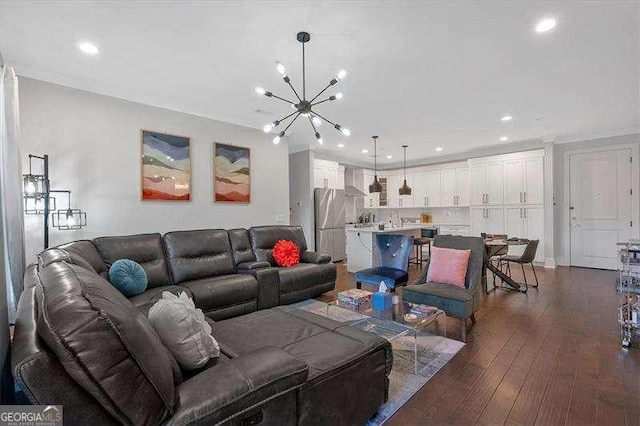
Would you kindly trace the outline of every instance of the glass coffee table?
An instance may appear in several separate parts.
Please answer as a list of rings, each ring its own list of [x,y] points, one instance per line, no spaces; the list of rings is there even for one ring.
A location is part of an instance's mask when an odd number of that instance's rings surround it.
[[[373,309],[370,304],[359,307],[337,300],[327,303],[326,317],[341,322],[348,322],[350,326],[378,335],[389,341],[394,349],[394,355],[408,356],[413,364],[414,374],[418,374],[420,367],[420,352],[444,352],[447,344],[446,333],[446,315],[444,311],[434,307],[400,301],[389,309],[383,310]],[[413,313],[417,309],[422,311],[418,314]]]

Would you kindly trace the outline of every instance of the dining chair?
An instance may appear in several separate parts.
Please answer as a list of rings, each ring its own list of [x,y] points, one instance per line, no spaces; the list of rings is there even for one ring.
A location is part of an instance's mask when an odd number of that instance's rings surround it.
[[[413,246],[414,236],[387,234],[376,234],[375,242],[376,246],[374,251],[375,265],[374,267],[358,271],[355,274],[356,287],[360,289],[362,284],[379,286],[382,281],[386,286],[391,292],[395,292],[397,287],[405,285],[408,281],[408,267],[409,259]]]
[[[524,284],[527,288],[529,287],[538,288],[539,283],[533,263],[536,256],[539,240],[528,240],[524,249],[521,255],[507,255],[501,256],[498,260],[498,268],[506,266],[506,271],[507,275],[511,276],[510,263],[521,264],[522,273],[524,278]],[[535,280],[535,285],[531,284],[528,284],[526,272],[524,267],[526,264],[530,264]]]

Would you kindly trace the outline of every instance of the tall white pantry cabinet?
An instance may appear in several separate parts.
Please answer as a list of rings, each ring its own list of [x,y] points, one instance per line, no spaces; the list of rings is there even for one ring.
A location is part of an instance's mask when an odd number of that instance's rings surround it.
[[[471,235],[479,235],[483,232],[494,234],[506,234],[510,237],[517,237],[540,240],[536,257],[536,261],[543,261],[544,257],[544,150],[537,150],[510,154],[472,159],[468,161],[471,178],[471,209],[470,213]]]

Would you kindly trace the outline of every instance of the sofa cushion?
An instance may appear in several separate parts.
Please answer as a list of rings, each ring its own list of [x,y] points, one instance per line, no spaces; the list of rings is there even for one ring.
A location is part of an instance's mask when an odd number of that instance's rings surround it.
[[[234,273],[234,262],[228,235],[226,230],[198,230],[194,231],[182,231],[170,232],[164,235],[163,240],[174,284],[186,281]]]
[[[166,263],[160,234],[143,234],[127,236],[111,237],[101,237],[93,240],[98,252],[108,268],[117,260],[122,259],[130,259],[140,264],[146,272],[148,279],[148,287],[151,288],[161,286],[170,285],[171,283]],[[100,274],[106,279],[107,275],[105,272]]]
[[[460,287],[447,284],[435,283],[427,283],[423,284],[406,286],[403,290],[403,301],[428,305],[437,307],[446,311],[448,315],[461,318],[465,318],[471,315],[473,307],[473,295],[468,293],[465,288]]]
[[[300,263],[291,267],[283,267],[279,268],[280,282],[280,293],[289,293],[312,287],[319,284],[335,281],[336,277],[336,268],[334,264],[320,264],[322,265]]]
[[[101,257],[93,242],[88,240],[81,240],[59,246],[59,248],[79,256],[89,263],[94,270],[100,275],[108,269]]]
[[[37,326],[38,333],[56,355],[69,375],[98,401],[115,419],[124,424],[159,424],[173,413],[177,401],[175,387],[183,378],[174,359],[163,345],[145,316],[131,305],[121,293],[94,272],[65,262],[57,262],[40,269],[35,293],[40,311]]]
[[[146,316],[148,316],[149,309],[159,300],[160,300],[164,291],[168,291],[172,294],[177,295],[182,292],[186,292],[189,297],[193,297],[190,289],[188,287],[171,285],[173,286],[165,286],[149,289],[138,295],[129,298],[129,301]]]
[[[304,253],[307,249],[306,242],[302,228],[298,226],[260,226],[258,227],[253,227],[249,229],[249,234],[253,251],[258,261],[268,261],[272,266],[276,266],[272,254],[273,248],[278,241],[282,239],[295,241],[300,250],[300,253]]]
[[[228,231],[229,238],[233,253],[235,264],[238,265],[242,263],[254,262],[256,259],[252,249],[248,231],[242,227],[237,229],[233,229]]]
[[[184,282],[180,284],[190,289],[196,306],[201,309],[206,315],[215,320],[254,311],[257,310],[258,288],[258,282],[252,275],[244,274],[230,274]]]

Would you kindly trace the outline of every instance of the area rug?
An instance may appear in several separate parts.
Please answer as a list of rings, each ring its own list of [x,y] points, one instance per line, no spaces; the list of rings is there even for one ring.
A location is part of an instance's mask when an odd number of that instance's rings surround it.
[[[409,351],[403,349],[403,339],[407,342],[406,348],[414,337],[402,337],[399,341],[394,343],[394,364],[389,377],[390,381],[389,398],[374,417],[369,420],[367,424],[371,426],[383,424],[387,420],[421,388],[463,347],[464,343],[455,340],[438,338],[426,333],[418,335],[418,349],[419,368],[417,374],[415,374],[413,359]],[[327,316],[327,307],[325,303],[310,299],[291,305],[297,308],[312,312],[322,316]],[[361,318],[360,314],[343,309],[344,310],[333,310],[331,315],[333,319],[342,322],[354,321]]]

